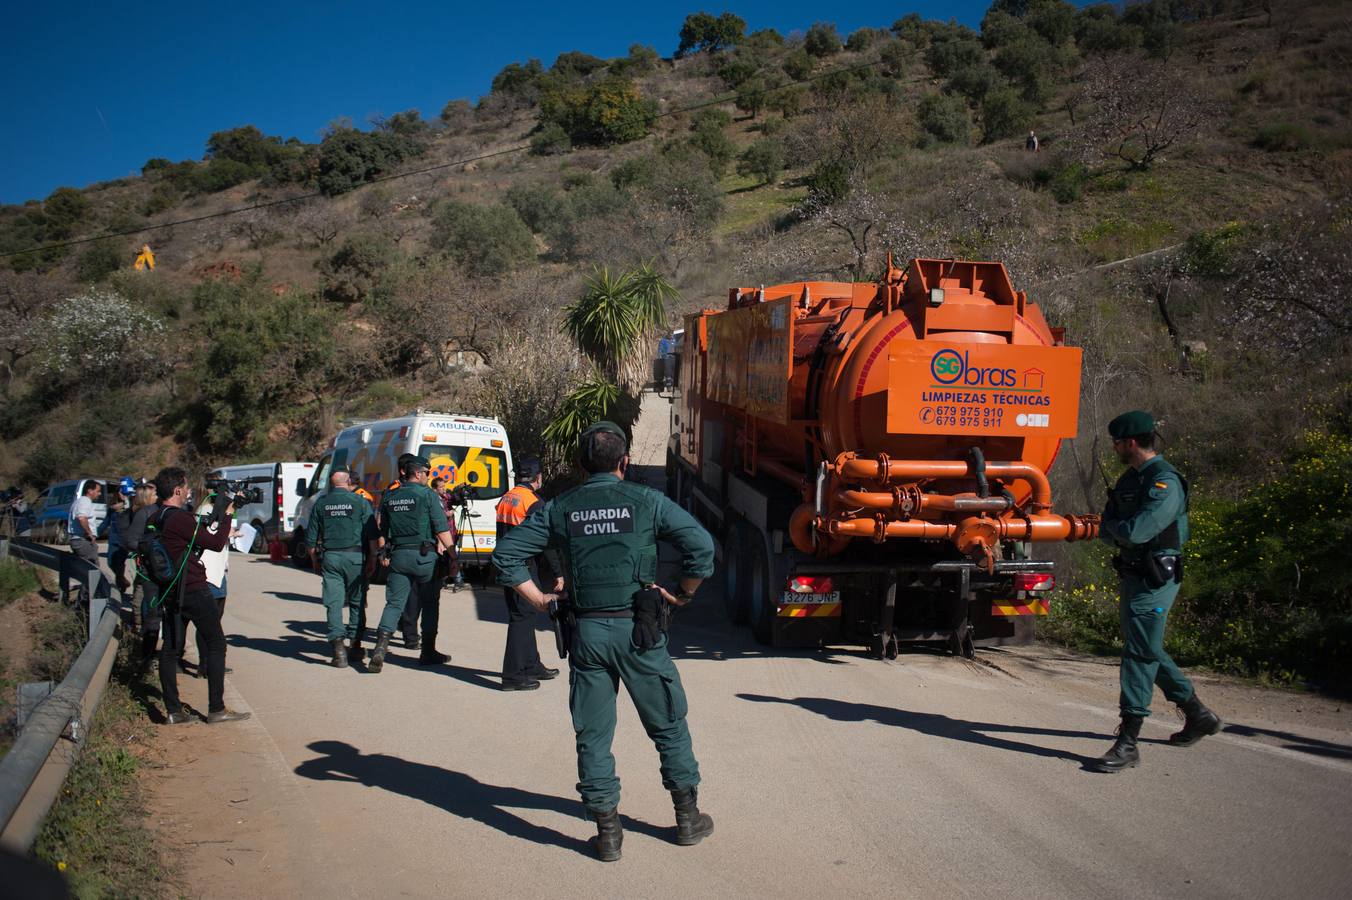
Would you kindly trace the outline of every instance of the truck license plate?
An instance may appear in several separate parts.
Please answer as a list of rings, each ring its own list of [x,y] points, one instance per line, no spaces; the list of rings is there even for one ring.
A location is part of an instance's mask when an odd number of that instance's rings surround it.
[[[780,604],[824,604],[840,602],[840,590],[827,593],[799,593],[791,591],[784,591],[781,596]]]

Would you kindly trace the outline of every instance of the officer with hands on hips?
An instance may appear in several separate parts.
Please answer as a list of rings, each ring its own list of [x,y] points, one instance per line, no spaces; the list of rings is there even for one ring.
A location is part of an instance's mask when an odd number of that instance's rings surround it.
[[[343,639],[351,640],[353,652],[359,650],[364,598],[363,588],[365,559],[374,556],[377,538],[372,507],[368,501],[353,491],[349,470],[337,465],[330,474],[330,487],[318,499],[310,515],[307,539],[315,569],[321,572],[323,579],[322,599],[327,612],[328,638],[332,646],[331,666],[343,668],[348,667],[348,649]],[[347,626],[343,624],[343,609],[347,610]]]
[[[431,465],[425,457],[405,453],[399,457],[400,485],[382,496],[379,529],[384,546],[390,548],[387,564],[386,604],[379,623],[376,644],[368,664],[368,671],[380,673],[393,634],[410,594],[416,590],[423,609],[423,635],[419,664],[432,665],[447,662],[450,657],[437,651],[435,645],[439,620],[439,583],[433,578],[438,552],[453,552],[453,542],[441,500],[426,484]]]
[[[1099,772],[1116,772],[1139,765],[1138,736],[1144,720],[1148,715],[1154,687],[1158,683],[1167,699],[1179,705],[1185,715],[1185,726],[1169,739],[1175,746],[1190,746],[1221,729],[1222,721],[1199,701],[1192,683],[1163,648],[1168,613],[1176,599],[1183,576],[1182,547],[1189,537],[1187,480],[1155,450],[1155,421],[1147,411],[1130,411],[1113,419],[1108,427],[1114,450],[1127,469],[1112,488],[1100,527],[1100,538],[1119,550],[1113,561],[1121,579],[1120,616],[1124,643],[1120,674],[1121,723],[1114,745],[1094,763]]]
[[[676,844],[693,845],[713,831],[713,820],[697,808],[697,792],[700,776],[686,720],[687,702],[680,678],[669,654],[664,626],[669,607],[688,604],[702,580],[713,573],[713,540],[692,516],[657,491],[622,480],[629,462],[625,433],[614,423],[600,422],[582,432],[577,459],[589,476],[584,483],[545,503],[499,541],[492,558],[500,582],[540,611],[560,596],[542,591],[529,576],[527,562],[549,548],[560,552],[571,606],[563,617],[571,626],[570,708],[576,735],[580,793],[588,814],[599,826],[593,845],[601,861],[619,860],[623,835],[617,808],[621,789],[611,748],[616,722],[616,699],[619,682],[624,682],[646,731],[658,750],[663,785],[672,793],[677,825]],[[659,539],[673,542],[682,552],[682,575],[676,595],[656,585]]]

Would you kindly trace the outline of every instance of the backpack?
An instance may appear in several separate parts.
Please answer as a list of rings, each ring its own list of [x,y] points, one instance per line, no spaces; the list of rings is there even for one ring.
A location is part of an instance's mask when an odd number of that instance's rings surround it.
[[[168,550],[163,541],[163,525],[166,515],[172,511],[176,511],[176,507],[161,507],[158,513],[147,521],[145,530],[137,546],[137,554],[141,563],[141,570],[151,582],[163,589],[172,584],[180,571],[180,567]]]

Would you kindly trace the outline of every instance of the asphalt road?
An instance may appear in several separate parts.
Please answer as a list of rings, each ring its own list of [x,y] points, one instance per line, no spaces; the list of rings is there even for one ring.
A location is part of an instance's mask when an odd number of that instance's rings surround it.
[[[1345,716],[1301,723],[1298,696],[1250,706],[1226,692],[1231,731],[1186,750],[1166,745],[1178,722],[1161,703],[1146,728],[1142,767],[1116,776],[1091,773],[1083,763],[1107,749],[1114,724],[1114,667],[1037,649],[982,652],[978,663],[912,652],[889,664],[849,652],[766,652],[721,621],[718,598],[709,593],[676,620],[671,643],[690,699],[690,723],[704,778],[700,805],[716,819],[716,833],[695,848],[672,844],[673,816],[652,749],[623,693],[615,751],[623,783],[624,859],[612,865],[594,861],[585,842],[595,827],[580,816],[565,675],[530,694],[497,691],[506,615],[497,589],[443,594],[443,648],[454,655],[451,665],[427,670],[398,648],[382,675],[327,667],[316,576],[256,558],[234,556],[226,627],[231,636],[228,701],[255,713],[243,725],[170,729],[174,757],[189,760],[155,803],[165,820],[201,825],[183,891],[195,896],[717,897],[808,896],[1115,897],[1343,897],[1352,879],[1352,741]],[[545,661],[557,663],[550,634],[538,634]],[[371,610],[377,616],[384,591],[371,589]],[[202,708],[200,681],[184,693]]]

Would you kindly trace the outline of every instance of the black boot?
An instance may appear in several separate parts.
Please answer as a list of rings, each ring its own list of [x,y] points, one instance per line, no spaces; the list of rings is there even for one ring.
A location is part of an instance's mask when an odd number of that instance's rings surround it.
[[[422,647],[418,661],[419,665],[439,665],[450,661],[450,655],[438,652],[436,648],[436,633],[430,633],[423,636]]]
[[[348,666],[348,660],[347,649],[342,638],[331,641],[333,655],[329,665],[334,667],[345,668]]]
[[[1182,730],[1170,736],[1170,743],[1176,746],[1191,746],[1200,741],[1202,737],[1217,734],[1224,725],[1217,715],[1202,704],[1195,693],[1190,699],[1178,705],[1185,715],[1185,722]]]
[[[365,651],[362,647],[360,638],[356,638],[351,641],[348,653],[349,660],[354,664],[362,661],[365,656]]]
[[[372,673],[378,673],[382,670],[385,657],[387,653],[392,633],[381,629],[378,633],[376,644],[372,652],[368,665],[368,671]]]
[[[1139,765],[1139,756],[1137,741],[1144,718],[1139,716],[1123,715],[1117,733],[1117,739],[1108,752],[1093,763],[1098,772],[1113,773]]]
[[[683,846],[694,845],[713,832],[713,819],[707,814],[701,813],[697,806],[697,787],[683,790],[671,791],[677,824],[676,844]]]
[[[588,809],[588,816],[597,822],[598,832],[592,843],[599,859],[606,862],[619,860],[621,856],[621,847],[623,839],[623,833],[617,809],[604,811]]]

